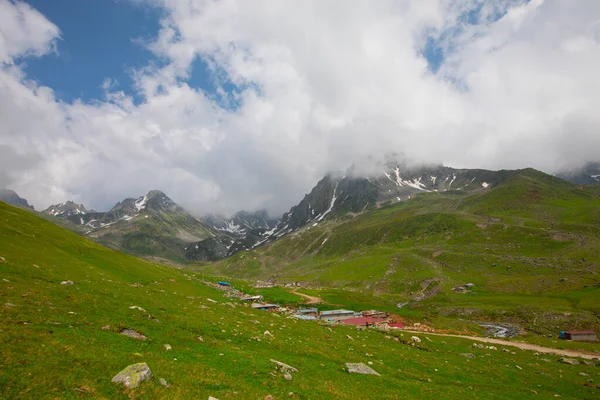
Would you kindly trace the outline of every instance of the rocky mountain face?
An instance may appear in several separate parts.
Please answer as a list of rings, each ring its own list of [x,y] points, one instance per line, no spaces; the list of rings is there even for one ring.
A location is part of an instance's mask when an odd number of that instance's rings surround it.
[[[401,164],[389,164],[383,166],[380,173],[372,173],[367,176],[357,176],[351,168],[345,176],[326,175],[300,203],[284,214],[278,226],[268,240],[272,240],[294,231],[308,224],[316,225],[330,216],[362,212],[369,208],[408,200],[418,193],[452,191],[483,191],[500,183],[510,175],[513,171],[492,171],[473,169],[457,169],[441,166],[434,166],[411,168]]]
[[[579,169],[569,171],[565,171],[557,174],[556,176],[569,182],[576,184],[600,184],[600,162],[592,162],[585,165],[585,166]]]
[[[16,206],[23,208],[28,208],[32,210],[35,208],[28,204],[27,200],[20,197],[17,193],[12,190],[8,189],[0,189],[0,201],[4,202],[11,205]]]
[[[138,198],[128,198],[118,203],[108,212],[87,211],[83,206],[76,207],[75,203],[67,202],[62,205],[50,207],[46,212],[68,221],[84,229],[85,235],[100,243],[112,248],[141,256],[159,257],[179,261],[185,261],[185,248],[191,243],[197,242],[219,234],[201,220],[196,218],[178,205],[161,191],[153,190]]]
[[[212,215],[203,217],[203,221],[219,234],[199,242],[189,245],[185,250],[185,255],[186,259],[194,261],[200,261],[207,260],[211,261],[218,260],[244,250],[253,248],[260,244],[264,243],[272,234],[279,223],[278,219],[270,217],[264,209],[256,212],[252,212],[240,211],[230,218]]]
[[[68,202],[53,205],[44,210],[43,212],[49,215],[61,218],[66,218],[68,217],[81,215],[96,212],[93,210],[88,210],[85,206],[81,204],[77,204],[71,201],[66,201]]]

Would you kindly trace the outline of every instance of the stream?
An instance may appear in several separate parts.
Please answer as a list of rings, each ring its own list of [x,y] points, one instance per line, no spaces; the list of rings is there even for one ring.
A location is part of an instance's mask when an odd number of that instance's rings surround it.
[[[478,325],[485,327],[488,333],[494,337],[503,338],[509,338],[514,337],[518,335],[518,331],[513,328],[504,326],[485,323],[482,323]]]

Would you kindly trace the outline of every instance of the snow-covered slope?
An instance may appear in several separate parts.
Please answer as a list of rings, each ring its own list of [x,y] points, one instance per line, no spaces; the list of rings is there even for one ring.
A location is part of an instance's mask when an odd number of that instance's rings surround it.
[[[319,224],[329,217],[349,212],[358,213],[370,207],[408,200],[418,193],[433,192],[442,192],[454,190],[466,191],[487,190],[502,182],[513,171],[492,171],[472,169],[457,169],[441,166],[432,166],[413,168],[400,164],[390,163],[380,168],[380,172],[372,173],[366,176],[357,175],[352,168],[343,175],[326,175],[301,202],[284,214],[278,226],[268,240],[274,240],[298,229],[303,226]]]
[[[576,169],[559,173],[556,176],[572,183],[579,184],[600,184],[600,162],[591,162],[593,163],[588,163],[581,168]]]
[[[71,201],[66,201],[68,202],[52,205],[43,211],[45,213],[56,217],[63,218],[85,214],[95,212],[94,210],[87,210],[85,206],[81,204],[77,204]]]

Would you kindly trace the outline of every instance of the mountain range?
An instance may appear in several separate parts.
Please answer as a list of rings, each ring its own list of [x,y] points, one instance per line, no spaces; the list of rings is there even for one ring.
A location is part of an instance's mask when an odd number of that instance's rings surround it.
[[[250,250],[279,239],[304,227],[315,227],[330,218],[348,219],[369,211],[401,203],[414,198],[419,194],[448,192],[453,194],[482,193],[497,186],[518,172],[509,170],[493,171],[474,169],[456,169],[439,165],[414,167],[398,162],[390,162],[377,168],[379,172],[360,174],[352,167],[343,174],[328,174],[296,205],[280,218],[270,217],[266,211],[249,212],[241,211],[230,217],[211,215],[196,217],[178,205],[161,191],[153,190],[138,198],[127,198],[119,202],[107,212],[98,212],[70,201],[48,207],[43,213],[55,222],[60,220],[60,224],[111,248],[137,255],[171,260],[176,262],[213,261],[229,257],[241,251]],[[557,174],[563,179],[580,184],[600,183],[600,163],[593,163],[578,171]],[[0,199],[10,204],[33,209],[28,203],[13,191],[2,189]]]

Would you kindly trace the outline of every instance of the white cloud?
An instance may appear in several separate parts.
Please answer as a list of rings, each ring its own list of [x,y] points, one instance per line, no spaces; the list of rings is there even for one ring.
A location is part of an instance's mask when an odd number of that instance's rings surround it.
[[[64,104],[55,99],[52,90],[28,81],[15,60],[22,56],[39,56],[53,50],[60,30],[27,5],[0,0],[0,58],[5,63],[0,72],[0,103],[0,154],[10,154],[11,166],[0,177],[0,183],[12,187],[38,207],[70,198],[101,210],[126,196],[138,195],[157,187],[179,202],[198,211],[230,211],[266,207],[279,213],[298,201],[326,171],[344,168],[356,160],[396,152],[427,162],[442,160],[454,166],[494,168],[534,167],[550,171],[598,158],[600,118],[596,109],[600,101],[600,3],[593,0],[561,1],[476,0],[362,1],[223,1],[153,0],[151,4],[165,9],[166,16],[150,50],[167,62],[158,67],[151,64],[134,75],[143,103],[135,105],[130,93],[120,92],[111,77],[100,83],[106,97],[91,103]],[[229,81],[240,89],[228,96],[222,86],[212,95],[190,87],[184,81],[191,76],[195,59],[200,56],[214,71],[217,86]],[[432,74],[422,53],[428,36],[437,37],[447,56],[438,73]],[[468,10],[477,10],[475,25],[464,20]],[[222,108],[228,101],[238,107]]]

